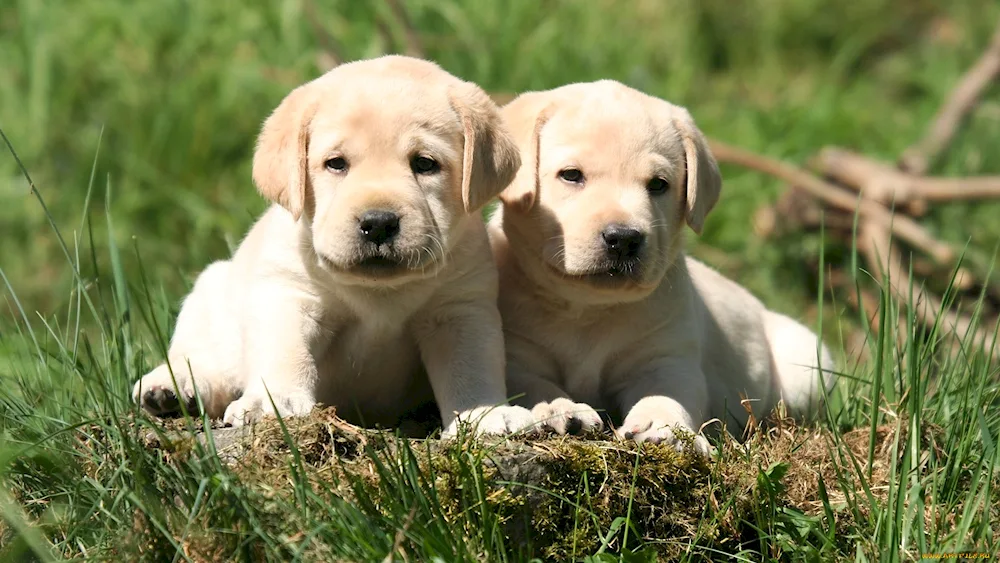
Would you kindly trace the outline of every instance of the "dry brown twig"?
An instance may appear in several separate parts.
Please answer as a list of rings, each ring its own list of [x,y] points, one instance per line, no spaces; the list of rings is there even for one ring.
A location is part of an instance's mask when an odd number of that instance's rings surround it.
[[[919,175],[925,174],[933,160],[947,147],[957,130],[963,118],[976,104],[981,94],[1000,74],[1000,25],[998,25],[989,46],[974,65],[966,73],[953,90],[932,121],[923,138],[904,152],[899,162],[899,167],[912,174]]]
[[[924,207],[928,201],[949,201],[1000,198],[1000,177],[935,178],[914,176],[882,162],[848,150],[835,147],[825,147],[812,162],[812,167],[818,172],[860,192],[865,196],[885,205],[917,204]]]
[[[321,24],[322,20],[319,14],[314,0],[306,0],[303,4],[303,10],[316,38],[319,48],[317,55],[317,65],[324,70],[329,70],[345,62],[340,45],[335,39]],[[409,56],[420,58],[426,58],[425,53],[420,35],[409,16],[404,5],[398,0],[385,0],[389,14],[403,32],[404,38],[404,53]],[[394,35],[388,23],[382,17],[378,17],[375,23],[377,32],[384,42],[384,48],[390,51],[394,49]]]
[[[974,274],[967,268],[961,265],[957,270],[948,270],[938,267],[930,262],[918,256],[913,256],[910,260],[910,265],[915,275],[925,279],[936,278],[940,280],[948,280],[956,291],[969,291],[975,288],[979,284]]]
[[[394,45],[394,35],[390,26],[383,18],[377,17],[375,21],[376,32],[381,41],[380,50],[383,54],[393,52],[395,48]]]
[[[877,222],[867,221],[861,225],[858,240],[859,249],[865,254],[867,262],[871,265],[872,273],[880,284],[888,284],[892,296],[902,304],[910,304],[917,319],[925,326],[932,327],[939,322],[945,331],[953,331],[957,343],[968,342],[971,335],[972,344],[988,351],[991,338],[988,332],[976,326],[971,316],[957,312],[951,308],[943,309],[941,299],[934,295],[916,280],[911,280],[898,250],[893,244],[890,231]],[[999,350],[993,350],[994,357],[1000,357]]]
[[[711,150],[719,161],[757,170],[788,182],[793,188],[810,195],[837,212],[851,212],[856,208],[859,214],[859,228],[857,243],[877,281],[890,284],[892,296],[902,303],[910,303],[910,296],[899,289],[901,281],[911,279],[898,250],[889,244],[894,235],[926,253],[938,267],[953,267],[955,253],[946,243],[936,240],[924,228],[908,217],[894,213],[887,208],[900,191],[913,188],[914,183],[902,185],[901,173],[888,171],[881,163],[843,151],[824,151],[817,166],[833,180],[853,187],[858,195],[853,194],[841,185],[826,181],[792,165],[710,139]],[[925,326],[934,326],[942,309],[942,300],[915,280],[912,301],[917,318]],[[953,310],[942,312],[940,321],[946,330],[953,330],[957,338],[964,342],[970,333],[977,343],[987,342],[988,333],[975,327],[971,317]],[[805,221],[804,227],[819,219],[815,214],[822,213],[806,201],[786,202],[787,210],[798,214],[797,219]],[[856,295],[856,288],[843,286],[854,309],[862,306],[870,314],[879,299],[869,292]],[[963,269],[958,273],[963,287],[971,285],[971,274]],[[846,221],[833,224],[838,234],[844,235]],[[847,162],[842,168],[834,164]]]
[[[409,16],[404,5],[398,0],[385,0],[390,13],[395,22],[403,30],[405,47],[404,53],[409,56],[420,58],[425,58],[425,52],[420,35]],[[386,34],[389,30],[383,29],[381,25],[379,27],[383,34]]]
[[[402,549],[407,534],[415,518],[417,510],[417,505],[415,504],[408,514],[403,526],[398,529],[394,539],[392,548],[383,560],[383,563],[394,563],[396,553],[401,553],[404,563],[409,561],[406,551]]]
[[[827,279],[829,288],[838,292],[839,295],[843,295],[847,305],[854,310],[862,313],[867,330],[851,331],[847,336],[845,342],[845,350],[849,357],[859,361],[870,358],[867,342],[869,335],[875,334],[879,329],[879,319],[878,312],[881,300],[881,295],[865,285],[857,284],[853,278],[842,271],[834,270],[829,272]]]
[[[342,51],[338,43],[328,31],[321,25],[322,20],[316,8],[315,0],[305,0],[302,6],[308,20],[315,36],[320,49],[317,55],[317,66],[325,70],[329,70],[341,64],[344,60],[341,54]]]
[[[855,219],[854,214],[835,208],[827,208],[817,199],[798,189],[789,189],[781,194],[774,205],[762,207],[754,215],[754,231],[756,235],[766,238],[776,233],[787,233],[802,230],[815,230],[821,227],[838,237],[845,236],[849,238],[852,233]]]
[[[861,198],[836,185],[821,179],[804,170],[784,162],[759,155],[747,150],[731,146],[716,140],[710,140],[711,151],[720,162],[730,163],[759,171],[781,179],[793,186],[806,192],[827,204],[851,213],[856,209],[861,216],[875,221],[890,228],[895,236],[925,253],[940,265],[952,266],[956,255],[954,250],[947,244],[938,240],[919,224],[908,217],[893,214],[877,202]]]

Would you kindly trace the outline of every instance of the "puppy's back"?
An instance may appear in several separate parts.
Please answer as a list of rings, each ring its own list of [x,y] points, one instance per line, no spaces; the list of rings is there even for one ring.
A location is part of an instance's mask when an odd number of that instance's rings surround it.
[[[691,257],[687,257],[686,262],[695,291],[703,338],[702,365],[712,388],[712,414],[721,418],[723,413],[728,413],[727,423],[746,424],[746,410],[740,405],[741,395],[750,399],[755,416],[760,417],[769,412],[782,398],[792,414],[805,414],[814,410],[821,393],[818,389],[820,374],[817,364],[826,372],[834,367],[829,351],[819,345],[818,339],[812,331],[791,318],[769,310],[745,288]],[[824,384],[829,390],[833,379],[829,379]]]

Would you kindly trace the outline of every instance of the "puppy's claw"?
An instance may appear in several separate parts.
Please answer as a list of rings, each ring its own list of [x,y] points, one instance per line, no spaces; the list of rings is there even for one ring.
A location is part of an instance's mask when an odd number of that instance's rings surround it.
[[[460,413],[448,426],[442,433],[442,438],[451,438],[457,436],[460,424],[470,424],[472,435],[508,434],[529,429],[537,425],[537,421],[530,411],[522,407],[505,405],[494,407],[479,407]]]
[[[599,414],[589,405],[582,403],[577,403],[565,398],[561,398],[548,402],[538,403],[531,412],[541,425],[554,431],[558,434],[579,434],[603,428],[603,422]]]
[[[670,445],[679,451],[684,451],[687,441],[678,434],[684,433],[692,436],[691,445],[697,454],[707,457],[711,452],[711,446],[704,436],[680,425],[653,421],[645,421],[635,424],[627,424],[618,432],[624,439],[650,443]]]
[[[182,413],[181,402],[173,389],[166,388],[157,386],[150,389],[143,390],[140,405],[143,409],[152,414],[159,416],[178,414]],[[185,409],[188,414],[193,415],[200,414],[196,398],[193,396],[185,398]]]
[[[275,405],[277,408],[277,412],[283,418],[306,415],[312,410],[316,403],[310,397],[297,395],[286,396],[282,395],[269,397],[250,394],[232,402],[227,408],[223,417],[224,425],[238,427],[258,422],[263,418],[275,415]]]
[[[169,370],[165,364],[155,369],[135,383],[132,394],[133,400],[149,413],[160,417],[181,415],[181,402],[183,401],[188,413],[192,415],[199,414],[198,404],[194,391],[194,386],[189,376],[185,376],[181,371],[172,378]],[[173,387],[176,380],[177,388]]]

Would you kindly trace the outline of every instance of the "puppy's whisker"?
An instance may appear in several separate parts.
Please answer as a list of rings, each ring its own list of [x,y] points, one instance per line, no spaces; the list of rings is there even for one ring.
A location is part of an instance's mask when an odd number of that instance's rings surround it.
[[[430,206],[430,198],[424,188],[418,182],[418,186],[425,196],[422,200],[426,213],[427,217],[433,228],[433,232],[429,233],[429,237],[438,247],[441,253],[439,259],[443,262],[447,258],[447,253],[441,241],[443,240],[444,234],[434,215],[433,211]]]
[[[443,263],[447,260],[447,253],[441,240],[440,237],[432,233],[427,236],[440,253],[436,258],[432,248],[427,249],[432,261],[437,260]]]
[[[420,249],[420,253],[426,252],[428,257],[426,261],[421,261],[421,272],[425,271],[429,266],[439,259],[442,260],[445,258],[442,255],[440,258],[436,255],[434,249],[429,247],[424,247]]]
[[[555,235],[551,237],[550,237],[545,241],[546,243],[561,239],[562,237],[562,235]]]

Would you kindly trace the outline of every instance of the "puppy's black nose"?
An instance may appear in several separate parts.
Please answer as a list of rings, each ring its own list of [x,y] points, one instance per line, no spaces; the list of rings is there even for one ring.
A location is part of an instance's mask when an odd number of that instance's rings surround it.
[[[614,260],[619,260],[634,259],[638,257],[641,248],[645,240],[645,235],[636,229],[623,225],[612,224],[605,228],[601,234],[609,257]]]
[[[358,220],[358,227],[363,239],[374,244],[379,245],[391,240],[399,233],[399,216],[395,213],[382,210],[371,210],[365,212]]]

